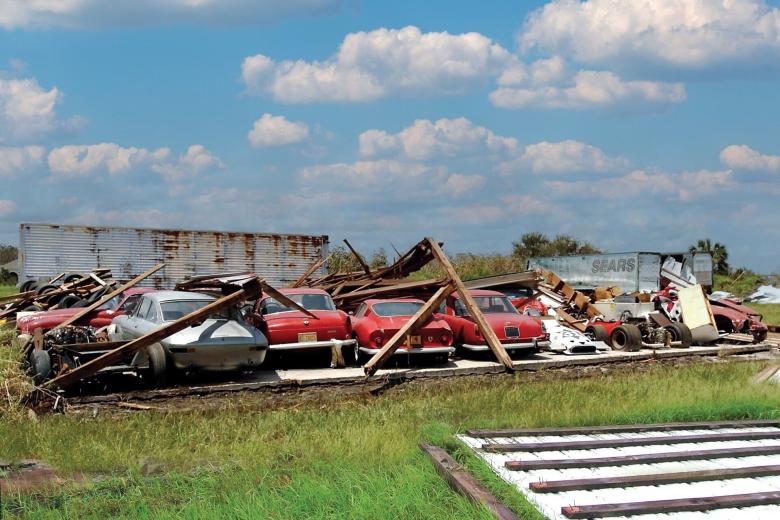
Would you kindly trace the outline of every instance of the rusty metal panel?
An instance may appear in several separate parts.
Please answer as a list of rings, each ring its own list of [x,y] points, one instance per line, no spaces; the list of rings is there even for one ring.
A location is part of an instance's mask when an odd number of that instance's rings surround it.
[[[141,284],[163,288],[169,288],[188,277],[229,272],[254,271],[274,285],[284,285],[297,279],[315,260],[328,255],[328,236],[180,230],[168,230],[141,228],[97,227],[50,224],[26,224],[20,224],[20,279],[43,278],[62,272],[87,270],[96,267],[110,268],[116,278],[125,279],[148,269],[160,262],[166,262],[166,268]],[[324,266],[314,274],[322,277],[325,273]]]
[[[658,290],[660,282],[660,254],[653,253],[629,252],[627,253],[610,253],[582,255],[542,257],[531,258],[528,262],[528,269],[542,268],[555,272],[558,276],[576,289],[592,289],[596,287],[618,286],[625,292]]]

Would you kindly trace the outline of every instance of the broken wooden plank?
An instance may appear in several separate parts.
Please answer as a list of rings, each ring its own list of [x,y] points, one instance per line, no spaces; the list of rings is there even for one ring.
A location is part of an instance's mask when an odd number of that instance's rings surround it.
[[[556,314],[563,320],[565,324],[572,328],[581,332],[585,332],[586,328],[586,320],[579,320],[573,317],[561,308],[555,308]]]
[[[325,264],[331,255],[328,255],[328,257],[318,259],[294,282],[288,287],[293,288],[297,288],[302,286],[306,281],[314,272]]]
[[[720,458],[734,458],[761,455],[773,455],[780,454],[780,445],[776,446],[757,446],[742,448],[735,448],[704,450],[697,450],[657,453],[610,457],[542,460],[507,461],[504,466],[510,470],[523,471],[543,469],[584,468],[593,467],[620,466],[639,464],[650,464],[662,462],[675,462],[691,460],[702,460]]]
[[[454,285],[448,284],[437,291],[390,339],[364,366],[364,371],[367,376],[374,374],[378,369],[382,367],[387,360],[391,358],[407,337],[413,330],[427,322],[433,314],[447,297],[454,292]]]
[[[73,316],[67,319],[53,329],[61,328],[75,323],[80,319],[101,306],[105,303],[153,274],[163,268],[166,264],[162,263],[157,265],[105,295]]]
[[[643,486],[655,486],[665,484],[699,482],[703,481],[722,480],[780,475],[780,465],[733,468],[722,468],[707,470],[667,473],[659,473],[613,477],[591,478],[534,482],[529,485],[529,489],[538,493],[555,493],[565,491],[578,491]]]
[[[717,496],[675,499],[639,502],[633,502],[576,506],[566,506],[561,508],[562,514],[568,518],[576,519],[587,518],[627,516],[692,511],[707,511],[715,509],[751,507],[763,505],[780,503],[780,491]]]
[[[361,255],[355,250],[346,238],[343,241],[354,255],[366,274],[366,275],[371,276],[372,274],[370,267],[365,261]]]
[[[734,428],[780,427],[780,419],[760,419],[758,420],[717,421],[691,422],[649,423],[637,424],[609,425],[539,428],[503,429],[474,429],[465,431],[468,436],[479,438],[548,435],[552,436],[559,435],[626,433],[637,433],[655,431],[698,430]]]
[[[448,483],[452,489],[467,497],[471,501],[486,508],[498,520],[518,520],[517,516],[459,464],[444,450],[438,447],[421,442],[419,446],[422,451],[428,455],[437,471]]]
[[[244,300],[257,298],[261,293],[261,282],[255,278],[248,282],[239,290],[215,301],[179,319],[165,325],[112,351],[93,359],[75,369],[44,383],[43,388],[57,387],[64,388],[77,381],[93,375],[103,368],[120,361],[125,357],[174,334],[195,323],[199,323],[209,315],[229,306],[235,305]]]
[[[436,241],[428,236],[427,240],[434,256],[444,270],[451,283],[453,283],[458,292],[461,301],[475,321],[481,333],[487,344],[499,362],[503,364],[509,371],[513,370],[513,362],[490,325],[488,323],[486,319],[468,290],[462,281],[446,255]]]
[[[707,434],[648,437],[609,439],[598,439],[582,441],[563,441],[516,443],[502,443],[484,444],[482,450],[495,453],[522,452],[559,451],[570,450],[587,450],[603,448],[613,448],[637,446],[710,442],[740,441],[774,439],[780,438],[780,427],[774,431],[750,432],[735,432]]]

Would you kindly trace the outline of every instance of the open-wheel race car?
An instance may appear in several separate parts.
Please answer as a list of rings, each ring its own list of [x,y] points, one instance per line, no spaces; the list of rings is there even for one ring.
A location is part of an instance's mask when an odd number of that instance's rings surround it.
[[[470,293],[490,326],[507,352],[511,355],[533,354],[549,346],[549,336],[545,331],[539,318],[520,314],[512,304],[507,296],[497,291],[481,289],[472,289]],[[468,311],[459,294],[455,292],[447,298],[439,310],[441,316],[449,325],[454,335],[456,346],[461,353],[489,352],[489,348],[474,319]]]
[[[358,343],[358,363],[362,364],[379,351],[384,345],[424,304],[422,300],[411,298],[399,298],[397,299],[370,299],[360,304],[353,317],[353,333]],[[410,333],[407,337],[404,344],[395,351],[394,355],[419,355],[430,356],[443,363],[454,350],[453,343],[453,333],[446,321],[435,314],[425,324]]]
[[[585,333],[598,341],[603,341],[613,349],[620,351],[637,351],[643,348],[662,348],[666,347],[687,348],[691,346],[693,341],[692,334],[688,326],[680,322],[672,322],[663,318],[646,316],[641,318],[627,318],[623,320],[611,320],[607,321],[598,319],[589,320],[586,327]]]

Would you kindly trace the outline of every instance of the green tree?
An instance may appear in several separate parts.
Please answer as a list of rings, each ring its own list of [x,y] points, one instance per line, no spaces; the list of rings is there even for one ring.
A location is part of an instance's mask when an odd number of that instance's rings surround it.
[[[16,247],[11,245],[0,244],[0,265],[5,264],[9,262],[18,258],[18,251]]]
[[[387,254],[384,248],[380,247],[373,252],[372,257],[369,263],[372,270],[388,266],[388,259]]]
[[[708,253],[712,256],[713,272],[716,274],[728,275],[730,271],[730,267],[728,261],[728,252],[726,246],[717,242],[713,243],[709,238],[698,240],[695,245],[690,246],[689,252],[694,253],[699,252]]]
[[[327,265],[328,273],[330,274],[342,272],[363,271],[362,267],[351,251],[350,251],[344,246],[339,245],[331,249],[329,259]]]
[[[589,243],[564,234],[557,235],[551,239],[542,233],[536,232],[522,234],[520,241],[513,242],[513,256],[526,259],[534,257],[564,255],[600,253],[599,249]]]

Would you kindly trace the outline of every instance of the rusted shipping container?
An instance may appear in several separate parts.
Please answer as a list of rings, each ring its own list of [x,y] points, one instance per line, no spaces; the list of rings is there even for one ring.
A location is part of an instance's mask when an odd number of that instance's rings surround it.
[[[20,225],[20,280],[44,278],[63,272],[88,270],[97,267],[111,268],[114,278],[125,279],[142,272],[161,262],[166,262],[166,267],[140,285],[169,288],[188,277],[229,272],[253,271],[266,278],[272,285],[281,286],[298,278],[315,260],[328,256],[328,236],[209,231],[175,230],[24,223]],[[325,266],[314,274],[325,275]]]

